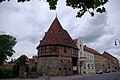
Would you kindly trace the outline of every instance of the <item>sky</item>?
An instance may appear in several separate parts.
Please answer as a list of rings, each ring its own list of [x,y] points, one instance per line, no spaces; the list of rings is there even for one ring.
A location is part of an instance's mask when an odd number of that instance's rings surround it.
[[[12,0],[9,2],[4,2],[0,3],[0,34],[8,34],[13,36],[16,37],[17,41],[17,43],[14,47],[15,53],[12,57],[13,58],[17,58],[21,55],[28,55],[26,56],[31,57],[38,54],[37,53],[36,47],[38,46],[39,42],[43,37],[49,28],[53,21],[56,17],[56,15],[63,28],[68,31],[73,40],[79,37],[82,37],[84,44],[88,45],[87,46],[96,50],[102,54],[105,51],[111,54],[116,57],[120,60],[120,45],[118,40],[117,42],[117,46],[114,45],[115,40],[118,39],[120,40],[120,17],[119,19],[120,13],[120,4],[119,6],[120,0],[109,0],[109,2],[105,5],[106,9],[107,12],[102,14],[95,13],[95,17],[91,17],[91,15],[87,13],[83,16],[80,18],[76,18],[76,15],[78,10],[76,10],[70,7],[66,6],[65,0],[59,0],[57,4],[57,9],[55,10],[50,10],[49,7],[48,3],[44,0],[38,1],[40,0],[32,0],[29,2],[19,3],[18,4],[16,0]]]

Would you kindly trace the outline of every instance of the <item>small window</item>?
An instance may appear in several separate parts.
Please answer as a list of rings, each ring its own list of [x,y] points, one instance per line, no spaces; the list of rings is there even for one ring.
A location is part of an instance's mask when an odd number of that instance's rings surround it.
[[[68,60],[68,63],[70,63],[70,60]]]
[[[89,55],[87,55],[88,60],[89,59]]]
[[[66,42],[64,43],[68,43],[68,39],[63,40]]]
[[[92,69],[94,69],[94,65],[93,64],[91,65]]]
[[[61,63],[64,61],[60,60]]]
[[[80,57],[82,57],[82,51],[80,51]]]
[[[69,68],[69,71],[71,71],[71,68]]]
[[[62,33],[60,30],[59,32],[60,36]]]
[[[55,41],[57,39],[55,37],[51,39]]]
[[[59,68],[59,71],[61,71],[61,68]]]
[[[68,48],[64,47],[64,53],[67,53],[67,49]]]
[[[84,65],[84,69],[86,69],[86,64],[84,62],[83,67]]]
[[[90,69],[90,64],[88,64],[88,69]]]
[[[65,58],[64,62],[68,61],[66,60]]]
[[[82,50],[82,47],[80,43],[80,50]]]
[[[53,33],[53,30],[49,31],[52,33]]]
[[[66,66],[65,68],[64,66],[64,70],[67,70]]]
[[[86,57],[86,54],[84,54],[84,57]]]

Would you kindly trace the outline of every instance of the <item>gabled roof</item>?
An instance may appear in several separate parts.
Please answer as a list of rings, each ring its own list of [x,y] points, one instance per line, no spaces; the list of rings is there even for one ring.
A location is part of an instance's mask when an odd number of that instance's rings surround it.
[[[25,60],[26,62],[24,63],[28,64],[30,63],[30,62],[29,58],[25,55],[21,55],[24,56],[25,56]],[[19,60],[20,60],[21,56],[17,58],[14,62],[15,65]]]
[[[102,54],[101,54],[97,51],[93,49],[88,47],[85,45],[83,47],[85,51],[93,53],[94,55],[98,55],[102,56]]]
[[[66,30],[63,29],[60,23],[56,17],[48,30],[45,34],[45,35],[41,41],[40,42],[39,47],[38,45],[37,50],[40,46],[51,45],[62,45],[67,46],[78,49],[74,42]]]
[[[103,53],[102,55],[107,58],[106,58],[111,59],[111,58],[115,58],[116,60],[118,60],[117,58],[110,54],[111,54],[105,51]],[[105,55],[108,55],[108,56]],[[108,57],[108,56],[110,56]]]

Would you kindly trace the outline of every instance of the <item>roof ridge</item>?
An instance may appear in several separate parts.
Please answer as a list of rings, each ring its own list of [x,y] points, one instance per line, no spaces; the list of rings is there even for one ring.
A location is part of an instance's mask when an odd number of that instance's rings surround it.
[[[100,55],[98,54],[103,55],[101,54],[96,50],[85,45],[83,46],[85,50],[90,52]]]
[[[78,49],[73,40],[66,30],[64,29],[63,28],[60,23],[58,19],[59,18],[55,18],[48,30],[43,38],[40,43],[40,44],[37,48],[37,49],[41,46],[54,44],[52,45],[56,44],[54,45],[58,44],[56,45],[61,45],[68,46],[73,48]]]

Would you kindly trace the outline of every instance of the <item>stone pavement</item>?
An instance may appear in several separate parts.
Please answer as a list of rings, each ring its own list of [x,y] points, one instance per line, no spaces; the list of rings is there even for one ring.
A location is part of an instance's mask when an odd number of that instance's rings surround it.
[[[71,76],[55,76],[53,78],[53,76],[49,78],[51,79],[46,79],[48,80],[72,80],[82,77],[89,76],[91,75],[75,75]],[[46,77],[40,76],[38,77],[40,78],[30,79],[21,79],[17,78],[11,79],[4,79],[7,80],[46,80],[45,78]],[[2,80],[1,78],[0,80]]]

